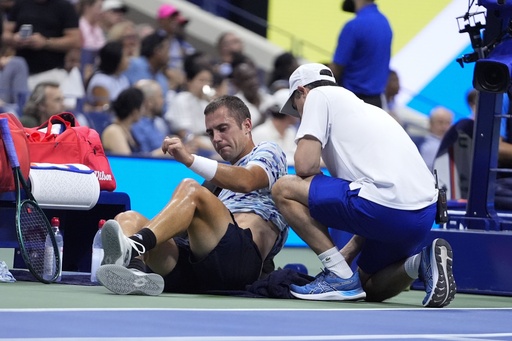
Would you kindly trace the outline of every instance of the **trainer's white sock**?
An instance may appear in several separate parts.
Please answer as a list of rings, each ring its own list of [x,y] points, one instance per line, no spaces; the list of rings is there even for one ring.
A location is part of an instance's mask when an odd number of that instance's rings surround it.
[[[410,278],[414,279],[418,278],[419,274],[419,270],[421,259],[421,253],[420,253],[407,258],[404,264],[405,271]]]
[[[318,255],[319,260],[321,261],[325,268],[331,271],[340,277],[346,279],[352,277],[353,273],[352,269],[350,267],[344,258],[336,247],[334,247]]]

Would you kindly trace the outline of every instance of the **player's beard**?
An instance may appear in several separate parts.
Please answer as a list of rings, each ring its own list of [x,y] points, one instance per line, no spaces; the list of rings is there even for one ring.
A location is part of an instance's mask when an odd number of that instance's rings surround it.
[[[345,12],[351,13],[355,13],[355,5],[354,0],[343,0],[342,5],[342,10]]]

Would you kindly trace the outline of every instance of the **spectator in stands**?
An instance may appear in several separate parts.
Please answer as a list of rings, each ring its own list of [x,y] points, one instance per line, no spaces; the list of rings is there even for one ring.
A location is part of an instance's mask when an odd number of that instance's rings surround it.
[[[433,167],[436,156],[443,137],[453,123],[454,115],[452,111],[442,106],[437,106],[432,109],[429,115],[429,132],[419,144],[417,144],[419,150],[429,169],[433,172]]]
[[[347,23],[341,30],[331,66],[338,83],[355,94],[366,102],[382,108],[383,106],[381,97],[384,92],[388,79],[391,54],[392,30],[387,18],[380,12],[373,0],[344,0],[342,10],[356,13],[356,17]]]
[[[178,9],[169,4],[163,4],[158,10],[157,16],[158,30],[163,34],[165,34],[170,41],[169,62],[168,66],[172,69],[183,69],[185,57],[195,52],[195,48],[187,41],[184,30],[189,21],[188,19],[182,16]]]
[[[169,91],[169,82],[163,71],[167,68],[169,49],[169,42],[166,37],[161,35],[157,32],[155,32],[145,37],[141,43],[141,52],[139,57],[131,58],[128,68],[124,73],[128,78],[131,85],[142,79],[151,79],[155,80],[160,84],[164,96],[167,96],[167,92]]]
[[[101,9],[103,0],[79,0],[78,5],[79,25],[82,41],[82,64],[81,69],[84,79],[88,79],[94,69],[95,63],[95,59],[99,50],[106,42],[105,36],[102,28],[100,24]]]
[[[213,82],[212,91],[209,96],[212,99],[224,96],[229,94],[230,82],[229,78],[225,76],[214,70],[213,71]]]
[[[100,20],[100,24],[106,36],[110,29],[116,24],[126,20],[126,15],[129,9],[122,0],[103,0],[101,11]]]
[[[93,74],[87,84],[87,93],[88,111],[103,111],[109,106],[111,102],[115,100],[122,91],[130,87],[129,79],[124,75],[124,71],[127,69],[129,61],[121,42],[117,41],[112,41],[104,45],[99,52],[99,62],[97,70]]]
[[[137,27],[131,20],[125,20],[112,26],[112,28],[108,31],[107,36],[107,41],[118,41],[122,42],[125,52],[129,57],[136,57],[140,55],[140,49],[141,41],[137,31]]]
[[[236,87],[237,91],[235,95],[243,100],[250,110],[253,124],[253,127],[256,127],[264,122],[266,118],[263,114],[266,110],[274,104],[274,100],[270,94],[263,88],[261,86],[255,64],[250,60],[234,66],[232,77],[232,84]]]
[[[18,56],[25,58],[29,68],[29,89],[33,90],[39,82],[47,80],[60,83],[66,76],[66,71],[64,70],[65,56],[67,52],[75,48],[81,48],[81,44],[78,15],[71,3],[65,0],[18,0],[8,14],[8,19],[4,26],[3,41],[15,47]],[[19,31],[22,25],[32,25],[32,33],[27,37],[21,37]]]
[[[398,74],[394,69],[389,71],[388,79],[383,97],[383,109],[402,125],[403,127],[411,137],[415,143],[421,142],[426,134],[428,134],[428,117],[423,113],[421,113],[411,108],[404,104],[397,103],[396,98],[401,89],[400,79]]]
[[[164,4],[159,7],[157,14],[157,29],[159,33],[167,37],[169,41],[169,58],[166,73],[167,77],[170,79],[171,87],[174,90],[179,91],[181,87],[186,81],[186,77],[183,70],[184,66],[184,60],[188,54],[189,55],[195,52],[195,48],[191,44],[186,41],[184,33],[184,26],[188,23],[188,19],[184,18],[181,14],[179,10],[172,5],[168,4]]]
[[[254,128],[252,132],[254,142],[257,144],[264,141],[269,141],[277,143],[282,148],[286,155],[288,165],[294,165],[294,154],[296,149],[295,138],[297,130],[296,125],[298,122],[297,118],[292,116],[280,113],[280,109],[284,106],[289,96],[288,89],[279,89],[273,96],[275,104],[268,109],[265,114],[268,116],[264,123]]]
[[[60,113],[64,111],[64,97],[60,88],[60,84],[56,82],[41,82],[35,87],[23,109],[23,114],[20,118],[21,123],[26,127],[36,127],[44,123],[53,115]]]
[[[12,112],[21,117],[22,109],[29,94],[28,83],[28,66],[24,58],[13,55],[8,46],[0,46],[0,107],[3,112]]]
[[[394,70],[390,70],[389,73],[388,78],[383,96],[384,97],[383,104],[383,109],[387,111],[390,115],[400,122],[396,109],[395,97],[397,96],[400,90],[400,81],[397,72]]]
[[[242,54],[244,50],[244,45],[242,41],[238,35],[233,32],[229,31],[221,34],[217,41],[216,45],[216,49],[218,54],[218,58],[213,61],[214,70],[227,77],[231,76],[233,70],[232,66],[233,58],[233,54],[236,53]]]
[[[268,86],[269,92],[273,94],[280,89],[288,89],[289,86],[288,81],[290,76],[293,72],[299,65],[297,60],[293,54],[288,52],[286,52],[281,54],[274,59],[273,68],[270,75],[268,82]]]
[[[63,93],[64,99],[65,110],[76,112],[83,112],[83,100],[85,96],[84,80],[80,71],[81,63],[81,49],[77,48],[71,50],[66,53],[64,68],[66,72],[66,77],[61,81],[60,87]]]
[[[249,112],[241,100],[233,96],[226,96],[215,100],[206,108],[204,118],[212,143],[226,162],[220,163],[189,153],[178,137],[164,139],[162,149],[195,172],[223,190],[217,196],[194,180],[186,179],[179,184],[166,207],[151,220],[134,211],[121,213],[113,220],[108,220],[101,231],[105,253],[103,264],[97,272],[98,279],[106,288],[117,294],[135,294],[158,295],[162,292],[201,293],[213,290],[245,290],[246,286],[261,278],[264,261],[272,258],[281,249],[286,237],[287,225],[271,199],[270,191],[275,181],[287,172],[284,154],[277,145],[269,142],[255,146],[251,137],[251,122]],[[154,273],[146,273],[145,261]],[[186,231],[188,238],[182,237]]]
[[[210,65],[201,60],[202,53],[197,53],[190,56],[186,57],[184,67],[187,80],[186,87],[187,90],[179,92],[173,99],[165,116],[171,127],[174,133],[184,140],[189,144],[192,142],[200,149],[205,151],[206,155],[211,156],[207,153],[213,153],[213,148],[206,134],[206,128],[204,124],[204,110],[208,104],[209,99],[207,94],[204,91],[205,87],[212,87],[213,75]]]
[[[115,115],[115,119],[113,123],[106,127],[102,133],[101,137],[102,143],[106,153],[121,155],[130,155],[140,153],[140,146],[132,134],[132,126],[141,118],[142,112],[141,112],[144,99],[143,92],[137,88],[131,87],[123,90],[112,104],[112,108]]]
[[[133,124],[131,129],[133,137],[139,143],[141,153],[150,153],[154,156],[163,156],[161,145],[165,137],[171,135],[169,127],[166,120],[162,118],[163,112],[164,98],[161,87],[155,80],[143,79],[135,83],[135,87],[141,90],[144,95],[144,100],[142,108],[142,116],[139,121]]]

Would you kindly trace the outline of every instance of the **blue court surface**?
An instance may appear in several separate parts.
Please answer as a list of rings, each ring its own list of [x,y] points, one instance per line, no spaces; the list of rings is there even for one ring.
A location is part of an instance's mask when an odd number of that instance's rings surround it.
[[[235,309],[0,309],[1,340],[127,340],[131,339],[148,340],[202,340],[206,341],[235,340],[249,341],[290,340],[487,340],[512,340],[512,308],[492,309],[431,309],[420,308],[414,309]]]

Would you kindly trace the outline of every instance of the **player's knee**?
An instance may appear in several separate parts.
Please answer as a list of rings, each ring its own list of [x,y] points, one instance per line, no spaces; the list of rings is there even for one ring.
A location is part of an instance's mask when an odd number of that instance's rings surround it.
[[[191,197],[199,195],[202,191],[205,188],[199,184],[196,180],[189,178],[185,178],[187,179],[182,180],[176,189],[175,193],[172,197],[179,196],[184,196]]]
[[[272,190],[272,196],[275,202],[277,203],[282,201],[283,200],[287,197],[289,197],[290,191],[290,189],[291,177],[287,176],[284,176],[277,180],[277,182],[273,185]]]

